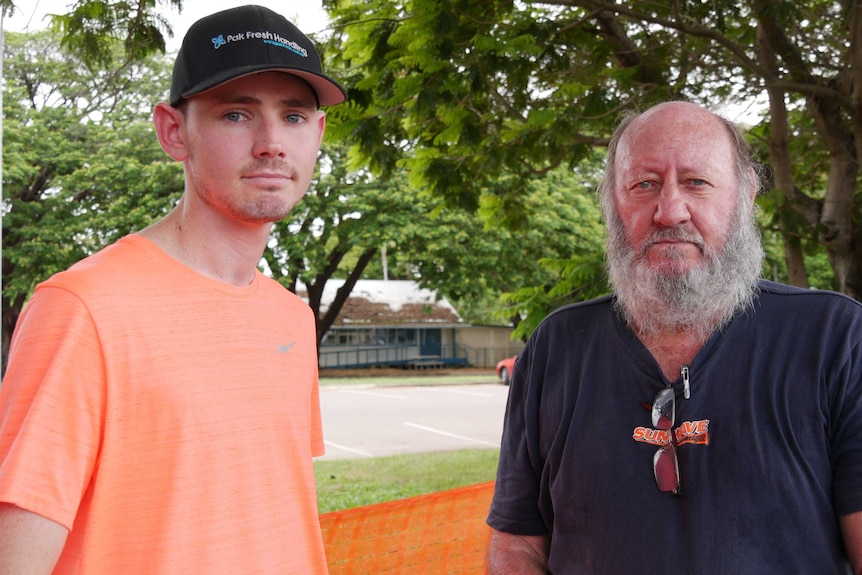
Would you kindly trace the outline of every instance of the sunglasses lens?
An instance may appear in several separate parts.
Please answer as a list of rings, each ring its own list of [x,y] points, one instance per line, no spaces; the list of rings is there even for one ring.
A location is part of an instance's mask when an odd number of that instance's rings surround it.
[[[654,471],[657,484],[660,491],[665,492],[676,491],[680,485],[679,476],[678,462],[674,445],[668,445],[658,450],[654,456]]]
[[[671,388],[665,388],[659,392],[656,396],[652,406],[652,421],[654,429],[667,430],[672,428],[674,424],[675,414],[675,391]]]

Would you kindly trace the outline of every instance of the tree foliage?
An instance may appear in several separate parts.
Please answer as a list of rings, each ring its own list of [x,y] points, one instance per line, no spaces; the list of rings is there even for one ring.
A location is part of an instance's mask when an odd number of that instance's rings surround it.
[[[479,1],[475,0],[329,0],[326,4],[333,19],[332,56],[347,72],[351,103],[337,112],[344,137],[354,142],[355,159],[386,175],[402,167],[410,172],[414,182],[458,205],[477,206],[483,194],[497,195],[504,203],[518,203],[526,181],[557,166],[577,166],[593,147],[605,144],[621,109],[672,99],[686,99],[710,105],[744,103],[761,96],[768,106],[758,133],[772,173],[772,201],[767,203],[783,241],[789,281],[806,284],[803,236],[829,255],[837,289],[858,297],[862,296],[862,254],[859,164],[862,134],[862,2],[855,0],[667,2],[640,0],[623,3],[594,0]],[[512,174],[517,185],[499,186],[502,173]],[[801,165],[807,176],[800,182],[793,178]]]
[[[329,141],[347,141],[351,151],[327,144],[321,176],[300,211],[277,227],[265,259],[275,275],[291,288],[304,283],[313,301],[329,277],[353,279],[379,272],[376,255],[386,245],[396,274],[434,288],[480,318],[501,292],[508,292],[505,317],[522,319],[523,334],[555,305],[604,291],[596,209],[585,190],[594,184],[597,160],[622,109],[682,98],[713,106],[765,101],[762,119],[749,133],[773,175],[762,203],[769,275],[801,285],[830,286],[860,298],[862,291],[862,252],[859,166],[862,132],[862,0],[672,2],[575,0],[324,0],[334,24],[324,47],[328,70],[350,87],[350,101],[329,111]],[[149,111],[167,84],[168,63],[150,55],[163,51],[168,24],[158,15],[156,1],[78,0],[53,20],[58,36],[7,37],[4,143],[4,341],[32,284],[168,210],[181,190],[181,168],[163,155],[149,129]]]
[[[161,97],[170,71],[164,59],[151,59],[135,65],[119,65],[122,55],[116,54],[113,67],[92,68],[60,47],[56,37],[48,31],[26,35],[6,33],[3,145],[3,286],[2,307],[4,363],[11,333],[23,305],[36,283],[63,269],[130,231],[142,228],[173,205],[182,189],[182,169],[160,149],[151,129],[150,116],[152,103]]]
[[[160,11],[164,8],[182,9],[182,0],[74,0],[66,4],[67,12],[51,15],[51,29],[57,34],[63,48],[88,67],[105,69],[117,64],[118,56],[125,63],[141,62],[152,56],[164,54],[166,46],[165,36],[173,36],[173,30],[169,21]],[[0,0],[0,10],[9,15],[21,8],[22,0]]]
[[[535,284],[552,284],[558,279],[554,272],[540,265],[540,258],[568,258],[572,253],[588,251],[598,266],[591,284],[604,287],[601,270],[601,223],[592,193],[595,180],[580,180],[568,172],[557,171],[533,183],[525,194],[523,212],[519,218],[527,224],[518,229],[486,222],[474,212],[445,204],[440,197],[418,193],[400,172],[381,182],[366,171],[352,172],[345,161],[346,147],[335,142],[324,145],[321,174],[304,198],[286,219],[276,224],[265,258],[273,276],[294,292],[305,292],[318,320],[318,339],[322,338],[333,323],[358,279],[381,278],[380,253],[385,246],[392,279],[412,280],[454,303],[469,321],[517,323],[528,311],[515,304],[499,311],[501,294]],[[346,280],[333,301],[322,307],[321,297],[327,282],[333,279]],[[560,293],[543,299],[545,312],[573,298],[572,293]],[[500,206],[489,203],[481,209],[488,214],[485,220],[497,220]],[[571,290],[583,290],[586,283]]]
[[[349,170],[344,160],[344,147],[336,143],[327,143],[321,155],[321,173],[302,200],[284,220],[276,223],[265,258],[276,279],[295,292],[305,291],[310,305],[317,317],[319,342],[336,318],[357,281],[362,278],[368,265],[386,243],[399,245],[424,226],[425,219],[421,204],[414,203],[411,190],[397,179],[378,181],[366,172]],[[344,279],[346,283],[339,289],[334,302],[321,302],[326,282],[332,279]]]
[[[183,190],[182,167],[161,151],[151,126],[151,106],[163,97],[170,66],[166,59],[155,56],[130,66],[118,50],[114,64],[105,69],[90,67],[61,46],[55,33],[8,36],[6,67],[7,90],[5,99],[3,305],[4,335],[6,346],[24,302],[36,284],[126,234],[142,228],[169,211]],[[382,246],[387,246],[404,279],[414,280],[463,305],[485,321],[495,319],[483,306],[496,306],[500,293],[555,278],[538,266],[539,255],[566,258],[584,238],[592,242],[600,236],[598,217],[591,196],[595,174],[581,180],[566,172],[555,173],[530,184],[517,219],[528,223],[519,229],[485,224],[475,213],[446,205],[440,198],[416,192],[401,171],[384,180],[348,166],[345,146],[327,139],[321,154],[319,172],[305,198],[285,220],[277,223],[264,256],[267,271],[292,291],[305,291],[318,319],[319,338],[328,330],[358,279],[371,276]],[[347,279],[334,302],[322,308],[321,295],[328,280]],[[481,208],[495,220],[507,219],[501,207],[490,200]],[[507,320],[520,318],[520,309],[507,310]]]
[[[413,192],[416,202],[427,215],[426,223],[400,245],[395,245],[387,252],[391,277],[414,280],[444,296],[456,306],[464,320],[474,323],[510,324],[516,326],[516,337],[527,337],[540,318],[559,305],[607,292],[602,265],[603,235],[599,211],[594,197],[597,175],[596,169],[575,173],[561,167],[529,182],[522,195],[518,215],[507,214],[498,198],[491,195],[482,196],[479,211],[450,207],[441,197]],[[569,262],[575,258],[584,264],[577,284],[558,283],[564,276],[554,262]],[[505,297],[510,293],[521,295],[529,293],[529,297]],[[514,220],[521,222],[518,226],[508,223]]]

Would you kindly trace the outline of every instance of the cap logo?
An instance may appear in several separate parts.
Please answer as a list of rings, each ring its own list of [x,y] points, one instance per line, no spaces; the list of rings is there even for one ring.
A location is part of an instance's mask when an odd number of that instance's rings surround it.
[[[307,58],[308,54],[307,50],[295,42],[284,38],[277,34],[269,31],[260,32],[249,31],[241,33],[224,35],[224,34],[211,38],[215,50],[229,43],[250,40],[262,40],[264,43],[287,49],[303,57]]]

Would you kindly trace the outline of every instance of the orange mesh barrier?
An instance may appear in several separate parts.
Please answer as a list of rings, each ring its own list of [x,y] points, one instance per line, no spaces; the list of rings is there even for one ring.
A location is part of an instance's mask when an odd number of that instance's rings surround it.
[[[385,575],[394,574],[429,575],[461,575],[485,573],[485,559],[491,531],[485,522],[494,488],[494,481],[390,502],[322,514],[320,518],[330,575]]]

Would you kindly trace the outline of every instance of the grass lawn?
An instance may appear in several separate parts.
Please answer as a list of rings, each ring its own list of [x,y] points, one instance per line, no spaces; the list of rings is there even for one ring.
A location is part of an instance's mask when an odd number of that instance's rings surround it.
[[[499,450],[492,449],[465,450],[357,459],[318,461],[314,463],[320,513],[362,506],[490,481],[495,478]]]

